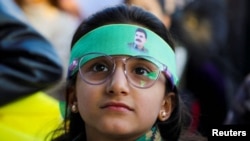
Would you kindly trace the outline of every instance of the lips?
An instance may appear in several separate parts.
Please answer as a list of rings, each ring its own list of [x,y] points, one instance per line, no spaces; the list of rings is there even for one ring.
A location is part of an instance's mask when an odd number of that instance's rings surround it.
[[[123,103],[119,102],[107,102],[109,103],[105,103],[105,104],[101,106],[101,109],[107,109],[120,110],[124,110],[133,111],[133,109],[129,106]]]

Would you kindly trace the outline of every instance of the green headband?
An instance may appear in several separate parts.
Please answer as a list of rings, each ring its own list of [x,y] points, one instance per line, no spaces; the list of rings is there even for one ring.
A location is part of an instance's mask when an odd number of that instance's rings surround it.
[[[133,25],[125,24],[112,24],[110,25],[106,25],[95,29],[85,35],[78,40],[74,45],[71,52],[69,71],[70,76],[77,72],[78,67],[75,67],[75,61],[84,55],[90,53],[96,52],[103,53],[109,55],[127,55],[132,56],[143,55],[149,56],[154,58],[166,66],[167,66],[168,74],[172,80],[175,85],[177,84],[178,80],[176,72],[176,64],[174,51],[171,48],[163,39],[153,32],[145,28]],[[139,45],[136,45],[135,40],[135,35],[142,38],[139,42],[139,43],[143,44],[143,41],[145,41],[144,48],[140,49]]]

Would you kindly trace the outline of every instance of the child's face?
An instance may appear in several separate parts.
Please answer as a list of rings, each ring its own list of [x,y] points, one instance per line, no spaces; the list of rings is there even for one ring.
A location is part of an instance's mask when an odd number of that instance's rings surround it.
[[[116,59],[116,67],[115,71],[111,77],[105,83],[98,85],[92,85],[87,83],[83,81],[78,73],[76,84],[76,88],[74,92],[76,94],[78,109],[80,114],[84,121],[86,126],[86,130],[88,138],[97,139],[96,137],[104,139],[106,137],[108,138],[113,137],[125,139],[130,136],[133,140],[144,133],[149,130],[156,121],[160,113],[164,110],[168,113],[172,112],[171,111],[171,98],[165,95],[165,87],[166,79],[161,73],[158,79],[153,86],[145,89],[137,88],[133,86],[128,82],[124,73],[124,66],[122,60]]]

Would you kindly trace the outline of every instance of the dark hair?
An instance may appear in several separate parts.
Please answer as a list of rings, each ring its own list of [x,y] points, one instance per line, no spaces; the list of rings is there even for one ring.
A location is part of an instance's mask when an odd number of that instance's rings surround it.
[[[174,49],[174,44],[169,33],[163,23],[152,14],[138,7],[132,6],[121,5],[119,6],[105,9],[104,11],[96,13],[88,19],[84,21],[78,28],[73,38],[71,45],[73,46],[76,41],[84,35],[94,29],[101,26],[109,24],[121,23],[128,24],[133,24],[141,26],[149,29],[159,35],[163,39]],[[185,111],[183,102],[182,102],[180,97],[177,92],[176,86],[172,91],[176,94],[173,111],[170,117],[167,121],[163,122],[159,121],[156,121],[156,124],[159,128],[161,135],[164,140],[173,141],[177,141],[181,133],[183,127],[183,123],[185,123],[183,116]],[[66,118],[70,120],[70,124],[68,128],[66,119],[65,121],[64,134],[58,138],[55,139],[55,141],[70,140],[72,140],[81,134],[81,138],[86,138],[85,132],[84,124],[85,124],[81,117],[79,113],[74,113],[70,112],[68,115],[66,111]],[[76,74],[69,79],[68,89],[69,88],[75,85]],[[167,90],[171,88],[169,87],[167,83]],[[68,97],[65,99],[68,100]]]
[[[145,38],[147,38],[147,34],[145,30],[141,28],[137,28],[136,31],[137,32],[142,32],[145,36]]]

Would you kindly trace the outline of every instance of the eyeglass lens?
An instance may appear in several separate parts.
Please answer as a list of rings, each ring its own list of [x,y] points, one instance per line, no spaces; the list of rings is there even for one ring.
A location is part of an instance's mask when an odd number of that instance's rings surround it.
[[[107,79],[109,79],[115,70],[115,57],[99,55],[95,54],[90,54],[82,57],[79,63],[79,67],[81,78],[86,82],[90,84],[96,85],[104,83]],[[154,63],[150,62],[147,58],[137,57],[130,57],[123,60],[125,66],[125,70],[124,72],[128,81],[133,85],[141,88],[150,87],[158,78],[160,71],[158,67]]]

